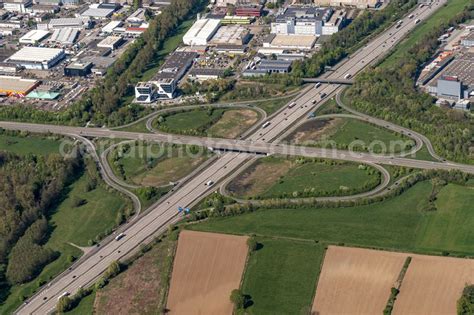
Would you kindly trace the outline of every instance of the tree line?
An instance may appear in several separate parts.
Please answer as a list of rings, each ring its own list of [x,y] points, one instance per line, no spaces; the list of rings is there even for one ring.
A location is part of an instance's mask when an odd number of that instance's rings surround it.
[[[418,91],[415,85],[416,78],[423,64],[430,60],[437,49],[439,44],[438,39],[449,27],[455,27],[461,23],[474,18],[474,4],[470,4],[460,13],[451,18],[448,23],[441,24],[433,28],[414,45],[402,55],[394,65],[379,67],[368,70],[358,76],[355,83],[348,91],[348,98],[354,108],[365,113],[396,123],[424,134],[431,140],[437,153],[450,160],[467,163],[473,163],[473,158],[470,152],[474,126],[472,117],[466,112],[434,106],[435,99],[429,95]]]
[[[46,217],[62,196],[64,190],[81,166],[81,160],[77,157],[62,157],[58,155],[39,156],[29,155],[22,157],[13,154],[0,151],[0,266],[0,281],[3,281],[3,287],[7,288],[9,284],[17,284],[31,280],[41,269],[45,265],[56,257],[56,253],[42,246],[46,240],[49,233],[48,223]],[[0,290],[2,293],[8,290]],[[5,297],[1,295],[0,300]]]

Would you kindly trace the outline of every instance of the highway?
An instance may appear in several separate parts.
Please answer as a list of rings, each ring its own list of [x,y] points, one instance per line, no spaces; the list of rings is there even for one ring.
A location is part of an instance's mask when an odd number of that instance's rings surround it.
[[[136,249],[151,236],[165,230],[167,226],[179,220],[181,216],[177,211],[178,206],[186,207],[191,205],[216,189],[217,183],[233,174],[240,166],[258,153],[299,155],[330,158],[367,163],[396,165],[423,168],[457,169],[474,173],[474,167],[464,165],[413,160],[404,158],[357,153],[345,151],[302,147],[272,143],[285,130],[322,104],[323,100],[336,92],[340,86],[335,84],[322,84],[319,88],[305,88],[291,108],[285,107],[270,118],[265,128],[261,127],[244,139],[234,140],[190,137],[126,132],[101,128],[84,128],[41,125],[7,122],[0,122],[0,127],[7,129],[26,130],[33,132],[49,132],[61,134],[94,137],[110,137],[201,145],[221,149],[245,151],[250,153],[241,153],[233,152],[225,153],[201,173],[190,180],[132,223],[123,229],[124,237],[118,241],[113,240],[101,243],[99,248],[92,254],[80,259],[75,265],[44,287],[16,312],[20,314],[47,314],[54,310],[59,296],[65,292],[73,294],[81,287],[85,287],[93,283],[104,272],[111,262],[121,259],[128,253]],[[434,3],[432,7],[416,8],[412,13],[416,15],[413,19],[405,18],[402,26],[398,28],[392,27],[375,38],[367,45],[345,60],[333,71],[324,76],[329,79],[344,79],[348,74],[353,77],[368,65],[376,61],[385,54],[404,36],[415,26],[414,19],[425,19],[447,0],[442,0]],[[209,186],[205,184],[213,180],[216,184]]]

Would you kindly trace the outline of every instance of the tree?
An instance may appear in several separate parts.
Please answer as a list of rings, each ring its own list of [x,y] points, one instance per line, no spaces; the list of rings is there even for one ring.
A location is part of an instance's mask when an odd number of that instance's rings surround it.
[[[463,315],[474,314],[474,285],[469,285],[464,288],[461,298],[458,300],[457,305],[457,314],[459,315]]]
[[[249,239],[248,237],[247,244],[250,252],[253,252],[257,250],[258,244],[255,238],[254,237],[250,237]]]
[[[235,310],[238,310],[243,308],[245,303],[245,297],[241,291],[240,289],[235,289],[231,292],[230,299],[233,304]]]
[[[70,298],[67,296],[63,296],[58,300],[57,307],[57,311],[61,313],[62,313],[69,311],[72,307],[72,303],[73,305],[71,298]]]
[[[109,266],[107,269],[106,274],[108,278],[114,277],[115,276],[120,273],[121,269],[121,267],[118,261],[113,261]]]

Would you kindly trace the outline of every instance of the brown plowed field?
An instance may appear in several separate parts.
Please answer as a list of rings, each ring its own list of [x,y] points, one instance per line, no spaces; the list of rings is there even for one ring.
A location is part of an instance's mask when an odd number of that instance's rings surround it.
[[[454,258],[417,255],[412,255],[412,260],[401,286],[392,314],[414,315],[437,314],[441,315],[450,314],[456,314],[456,304],[461,295],[465,285],[474,283],[474,260]]]
[[[389,298],[391,289],[395,284],[407,256],[406,254],[364,249],[330,246],[326,253],[311,313],[316,315],[337,314],[362,314],[366,315],[373,314],[381,315]]]
[[[215,315],[232,314],[233,307],[230,301],[231,290],[239,288],[242,275],[244,270],[248,249],[246,242],[248,237],[190,231],[183,231],[180,235],[172,275],[167,305],[170,314],[177,315]]]

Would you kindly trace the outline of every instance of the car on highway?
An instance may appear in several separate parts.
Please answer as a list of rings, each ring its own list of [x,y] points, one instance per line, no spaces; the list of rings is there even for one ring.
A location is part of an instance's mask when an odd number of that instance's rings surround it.
[[[214,181],[210,180],[208,182],[207,181],[205,185],[210,187],[211,186],[214,184]]]
[[[56,299],[60,300],[61,298],[69,296],[70,294],[70,293],[66,291],[64,292]]]
[[[288,108],[292,108],[293,107],[296,105],[296,102],[293,102],[289,104],[288,107]]]
[[[264,128],[268,127],[271,123],[272,122],[269,121],[265,122],[262,126],[262,128]]]
[[[321,86],[321,83],[319,82],[317,83],[316,83],[314,87],[317,89],[317,88]]]
[[[115,237],[115,240],[118,241],[126,235],[123,233],[121,233]]]
[[[324,93],[320,93],[320,98],[322,99],[326,97],[327,95],[327,94],[323,92]]]

